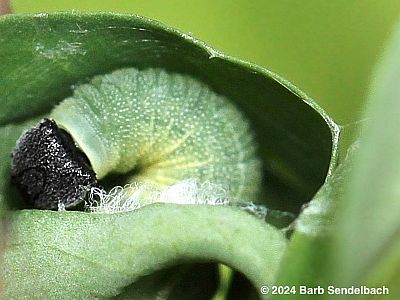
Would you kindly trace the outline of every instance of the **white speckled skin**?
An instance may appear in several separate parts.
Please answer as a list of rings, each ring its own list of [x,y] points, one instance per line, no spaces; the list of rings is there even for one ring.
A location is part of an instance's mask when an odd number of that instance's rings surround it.
[[[260,163],[255,154],[255,147],[248,123],[240,112],[225,98],[211,91],[209,87],[190,76],[170,73],[160,69],[139,70],[131,68],[118,70],[110,74],[95,77],[90,83],[79,86],[72,97],[65,100],[53,110],[50,116],[63,128],[69,132],[88,157],[99,179],[110,173],[125,173],[134,169],[138,171],[134,177],[130,178],[129,182],[146,182],[159,187],[166,187],[183,180],[193,178],[202,182],[212,182],[228,190],[233,201],[254,201],[259,188],[261,175]]]

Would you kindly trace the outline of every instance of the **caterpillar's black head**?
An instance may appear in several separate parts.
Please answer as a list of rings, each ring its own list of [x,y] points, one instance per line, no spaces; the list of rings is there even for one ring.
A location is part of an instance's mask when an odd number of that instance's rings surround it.
[[[12,154],[12,182],[16,185],[22,196],[36,208],[45,209],[56,209],[72,207],[83,201],[85,197],[92,187],[98,187],[96,176],[90,165],[89,161],[85,154],[76,146],[71,136],[65,131],[59,128],[55,122],[49,119],[45,119],[34,127],[25,132],[20,138]]]

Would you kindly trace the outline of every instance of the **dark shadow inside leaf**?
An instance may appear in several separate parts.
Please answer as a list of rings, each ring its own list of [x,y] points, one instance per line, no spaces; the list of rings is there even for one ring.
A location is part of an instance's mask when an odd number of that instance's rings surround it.
[[[137,281],[124,289],[123,293],[112,299],[118,300],[126,299],[147,300],[155,299],[162,300],[178,300],[182,299],[205,300],[211,299],[218,287],[218,268],[216,264],[208,263],[196,263],[198,264],[183,265],[175,266],[167,269],[163,269],[141,278]]]
[[[250,282],[242,273],[238,272],[234,272],[231,285],[227,295],[227,300],[241,300],[245,299],[250,300],[259,300],[260,298],[258,294],[258,292]]]

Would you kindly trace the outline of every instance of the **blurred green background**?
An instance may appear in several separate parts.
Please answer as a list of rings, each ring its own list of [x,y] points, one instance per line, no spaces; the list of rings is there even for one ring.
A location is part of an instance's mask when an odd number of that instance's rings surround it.
[[[15,12],[87,11],[109,11],[139,14],[155,19],[194,35],[218,49],[230,54],[256,63],[266,67],[287,78],[315,99],[339,124],[346,124],[357,120],[362,112],[369,81],[374,66],[380,56],[394,24],[400,13],[400,0],[226,0],[132,0],[128,1],[108,0],[83,0],[79,1],[53,0],[34,1],[30,0],[13,0],[12,5]]]

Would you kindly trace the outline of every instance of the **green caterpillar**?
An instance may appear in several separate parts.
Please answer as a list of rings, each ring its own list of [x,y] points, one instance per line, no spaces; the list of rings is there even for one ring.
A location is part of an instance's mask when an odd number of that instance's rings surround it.
[[[72,97],[63,100],[49,115],[62,129],[69,133],[77,145],[87,157],[99,180],[112,173],[131,174],[125,183],[147,183],[160,189],[165,188],[184,180],[195,179],[199,182],[210,182],[227,190],[230,198],[234,201],[245,202],[255,201],[260,184],[261,172],[260,162],[256,155],[256,147],[247,121],[234,105],[224,97],[213,92],[207,85],[189,76],[153,68],[142,70],[128,68],[117,70],[109,74],[94,77],[91,81],[76,88]],[[81,199],[73,201],[67,197],[57,201],[67,207],[73,206],[83,198],[92,182],[76,193]],[[47,208],[50,204],[43,205],[35,203],[36,207]],[[14,151],[14,166],[18,165],[15,158],[19,155]]]

